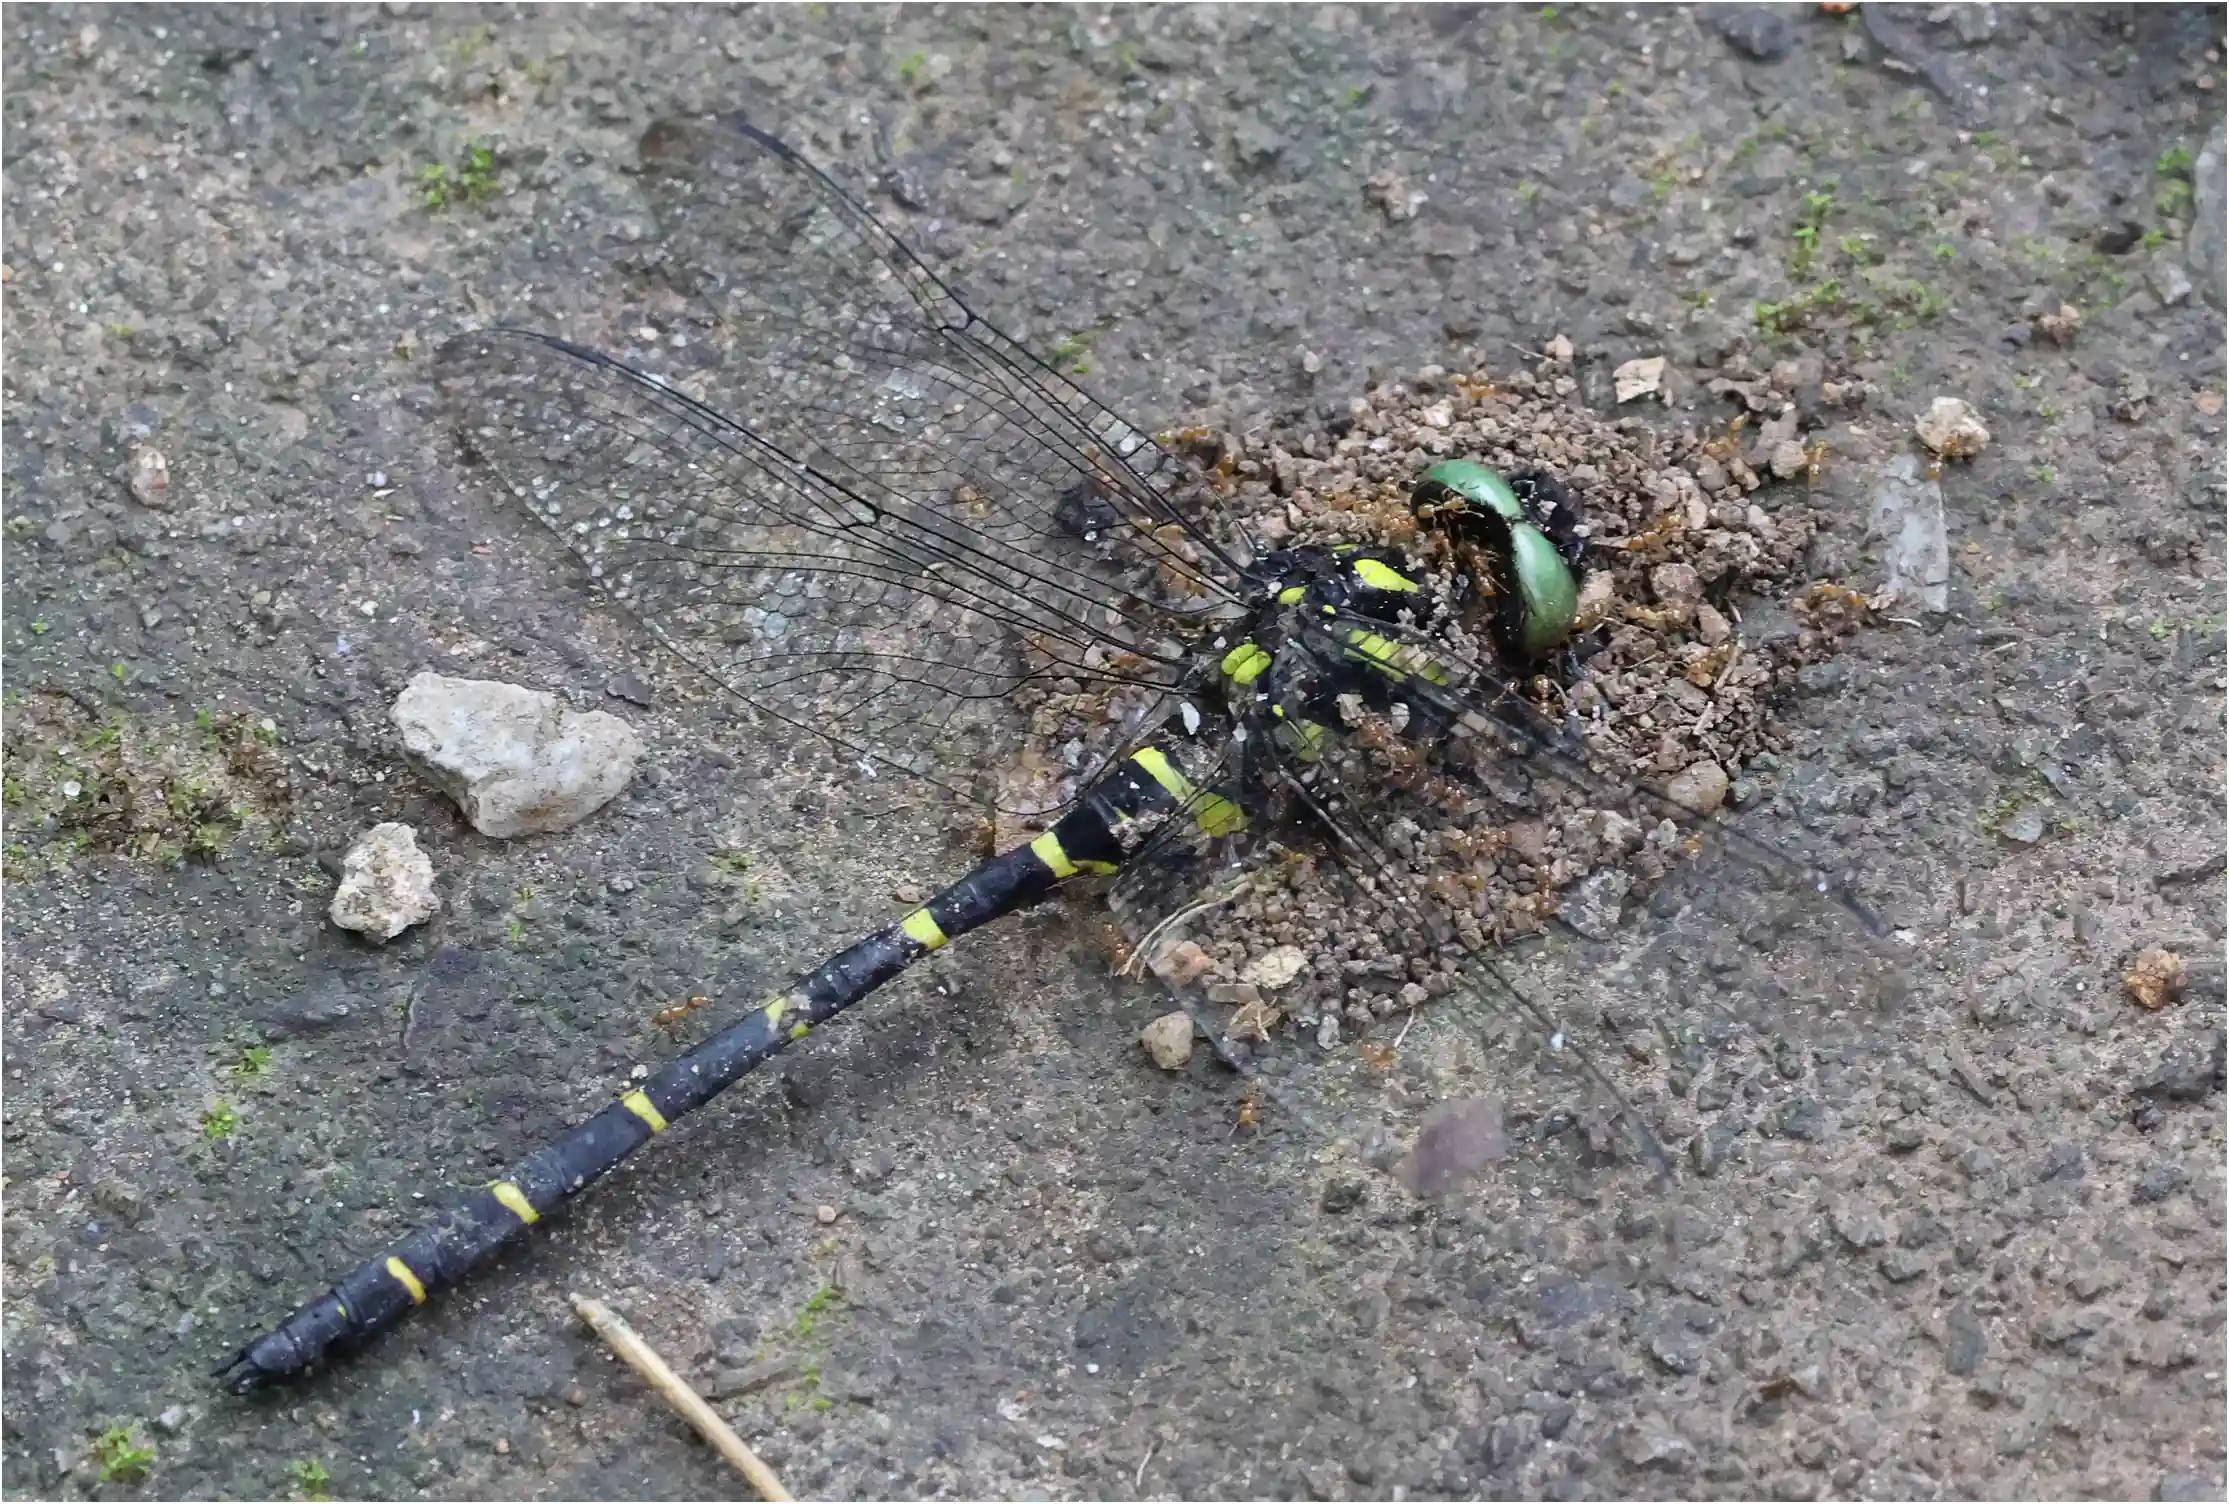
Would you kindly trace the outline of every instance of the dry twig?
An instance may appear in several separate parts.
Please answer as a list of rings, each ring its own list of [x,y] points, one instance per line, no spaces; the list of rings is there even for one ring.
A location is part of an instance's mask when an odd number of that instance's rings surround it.
[[[776,1475],[683,1379],[679,1378],[625,1322],[601,1302],[575,1293],[569,1297],[576,1311],[602,1338],[749,1481],[763,1499],[773,1504],[791,1504],[793,1498]]]

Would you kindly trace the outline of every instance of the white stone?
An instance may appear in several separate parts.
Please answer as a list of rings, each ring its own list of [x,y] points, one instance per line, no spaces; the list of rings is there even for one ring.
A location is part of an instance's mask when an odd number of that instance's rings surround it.
[[[393,707],[392,715],[410,759],[458,805],[477,831],[498,838],[565,830],[594,812],[625,788],[643,748],[640,738],[624,721],[601,710],[583,713],[566,710],[553,695],[497,681],[453,679],[428,671],[416,674]]]
[[[1668,780],[1665,794],[1673,802],[1697,814],[1709,814],[1720,807],[1730,789],[1730,779],[1725,770],[1715,761],[1705,760],[1691,766]]]
[[[2185,271],[2177,252],[2164,249],[2154,255],[2149,267],[2149,280],[2155,294],[2164,306],[2173,306],[2187,299],[2193,291],[2193,283]]]
[[[1618,366],[1613,373],[1616,401],[1623,403],[1658,392],[1667,363],[1665,357],[1656,356],[1632,360]]]
[[[1249,962],[1240,974],[1240,981],[1273,990],[1288,985],[1307,964],[1306,954],[1297,946],[1286,945],[1276,947]]]
[[[151,509],[170,510],[175,501],[169,491],[170,480],[167,459],[161,452],[150,447],[140,447],[131,453],[127,466],[128,485],[135,499]]]
[[[1158,1017],[1141,1030],[1140,1041],[1156,1065],[1166,1071],[1176,1072],[1183,1069],[1191,1057],[1193,1042],[1193,1024],[1189,1015],[1180,1010]]]
[[[1973,408],[1963,400],[1951,397],[1938,397],[1932,402],[1928,411],[1916,419],[1915,430],[1922,443],[1935,453],[1945,458],[1967,458],[1977,454],[1990,442],[1991,435]]]
[[[343,874],[329,911],[333,924],[383,942],[437,914],[442,906],[433,886],[433,870],[429,858],[418,848],[415,831],[409,824],[390,822],[376,825],[359,838],[344,857]]]

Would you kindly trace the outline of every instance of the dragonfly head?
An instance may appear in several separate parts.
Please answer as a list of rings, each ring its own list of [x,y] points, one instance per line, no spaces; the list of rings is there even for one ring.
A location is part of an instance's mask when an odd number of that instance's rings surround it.
[[[1551,654],[1570,637],[1576,620],[1588,531],[1575,498],[1558,479],[1544,471],[1527,471],[1508,477],[1472,460],[1450,460],[1433,465],[1412,492],[1411,507],[1421,525],[1446,535],[1494,616],[1494,631],[1505,650],[1530,661]]]

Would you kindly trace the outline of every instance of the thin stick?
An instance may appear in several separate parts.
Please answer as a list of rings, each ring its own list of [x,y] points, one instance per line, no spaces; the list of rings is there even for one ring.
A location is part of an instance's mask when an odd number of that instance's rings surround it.
[[[772,1504],[793,1504],[794,1498],[774,1473],[683,1379],[679,1378],[621,1318],[601,1302],[575,1293],[569,1297],[575,1310],[603,1339],[748,1480],[762,1498]]]

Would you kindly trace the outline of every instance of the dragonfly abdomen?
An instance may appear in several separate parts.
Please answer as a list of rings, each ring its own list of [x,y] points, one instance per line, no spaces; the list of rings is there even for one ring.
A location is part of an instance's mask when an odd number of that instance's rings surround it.
[[[526,1157],[506,1175],[373,1257],[220,1364],[215,1375],[235,1393],[245,1393],[308,1369],[328,1354],[360,1345],[439,1292],[460,1282],[523,1232],[607,1174],[631,1153],[799,1039],[951,940],[1037,901],[1072,875],[1114,872],[1129,852],[1123,828],[1182,808],[1204,823],[1222,824],[1236,817],[1234,806],[1194,789],[1160,750],[1146,746],[1089,789],[1055,825],[1035,840],[989,859],[906,915],[831,957],[556,1140]]]

